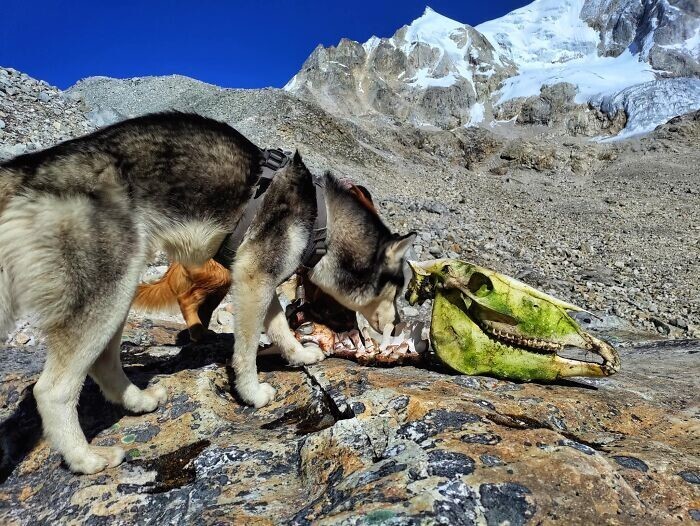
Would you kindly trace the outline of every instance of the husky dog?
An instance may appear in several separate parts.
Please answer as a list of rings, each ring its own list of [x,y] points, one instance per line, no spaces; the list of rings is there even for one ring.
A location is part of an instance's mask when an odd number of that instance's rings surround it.
[[[47,359],[34,391],[45,435],[73,471],[92,474],[124,460],[122,448],[89,446],[79,424],[76,405],[86,375],[91,375],[107,398],[133,412],[151,412],[167,398],[165,388],[157,385],[141,390],[129,381],[119,361],[122,329],[143,269],[156,247],[186,267],[200,267],[216,253],[225,236],[237,226],[258,181],[262,151],[228,125],[196,115],[166,113],[135,118],[42,151],[19,156],[0,165],[0,332],[6,333],[20,314],[36,312],[47,340]],[[311,364],[325,357],[319,348],[301,346],[292,335],[274,289],[297,269],[309,244],[317,211],[314,180],[298,154],[274,179],[231,264],[235,328],[234,367],[236,390],[244,402],[259,408],[272,400],[276,389],[258,381],[256,361],[259,334],[263,328],[291,365]],[[327,218],[327,252],[308,274],[312,282],[343,305],[363,314],[377,331],[397,321],[395,300],[404,282],[403,261],[414,235],[397,236],[333,177],[327,173],[324,190]]]

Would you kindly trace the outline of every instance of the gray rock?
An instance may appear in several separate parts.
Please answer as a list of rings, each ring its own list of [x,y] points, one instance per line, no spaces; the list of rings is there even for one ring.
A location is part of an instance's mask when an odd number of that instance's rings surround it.
[[[414,307],[410,306],[406,306],[402,308],[403,312],[403,315],[407,317],[415,317],[419,316],[420,313],[418,309]]]
[[[106,401],[93,381],[85,384],[77,410],[93,446],[121,445],[128,453],[125,463],[94,475],[74,476],[41,438],[41,423],[30,391],[40,372],[44,350],[33,346],[3,348],[0,429],[4,454],[0,459],[0,490],[6,505],[0,507],[0,524],[66,523],[134,523],[215,524],[245,518],[244,523],[271,522],[282,524],[539,524],[556,517],[571,517],[583,524],[604,523],[612,511],[619,524],[666,523],[669,517],[685,517],[696,501],[700,474],[694,462],[693,378],[683,373],[692,367],[697,344],[626,347],[623,372],[611,378],[581,380],[577,385],[521,383],[458,375],[419,367],[372,368],[336,358],[303,368],[265,367],[260,376],[278,389],[276,401],[260,409],[245,408],[231,393],[232,379],[226,365],[231,353],[231,339],[222,336],[204,345],[180,347],[176,342],[181,325],[152,321],[140,324],[132,315],[126,325],[122,355],[136,384],[158,384],[168,389],[168,399],[156,412],[140,415],[127,414]],[[645,440],[618,431],[620,422],[633,422],[645,432]],[[595,484],[561,484],[571,478],[591,477]]]
[[[447,213],[449,210],[447,206],[440,202],[431,200],[425,202],[421,205],[421,209],[434,214],[440,214]]]
[[[223,309],[216,312],[217,321],[221,326],[228,327],[234,327],[234,319],[233,314]]]
[[[679,317],[680,318],[675,318],[671,323],[677,327],[686,330],[689,328],[688,322],[684,319]]]
[[[8,159],[24,153],[28,150],[28,146],[24,144],[16,144],[14,145],[0,145],[0,158],[4,159]]]
[[[103,127],[120,121],[125,119],[125,117],[114,110],[109,108],[106,109],[96,108],[87,113],[87,117],[91,124],[96,127]]]

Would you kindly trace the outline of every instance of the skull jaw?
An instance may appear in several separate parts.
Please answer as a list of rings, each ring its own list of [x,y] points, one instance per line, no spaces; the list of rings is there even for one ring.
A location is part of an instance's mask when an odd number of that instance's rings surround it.
[[[599,377],[608,376],[619,370],[619,358],[612,347],[588,335],[592,342],[599,342],[604,350],[601,354],[605,362],[601,364],[564,358],[554,353],[546,353],[517,347],[496,341],[483,332],[477,323],[468,316],[464,309],[464,303],[458,291],[437,291],[434,298],[431,331],[431,340],[436,353],[443,362],[460,373],[472,375],[491,375],[501,378],[522,381],[553,381],[559,378],[580,376]]]

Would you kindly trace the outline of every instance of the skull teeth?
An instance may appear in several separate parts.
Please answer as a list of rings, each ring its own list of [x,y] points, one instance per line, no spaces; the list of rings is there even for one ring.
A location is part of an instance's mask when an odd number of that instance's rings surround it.
[[[540,350],[552,352],[556,352],[562,348],[562,345],[557,343],[535,338],[526,338],[509,333],[504,330],[493,328],[484,323],[480,322],[479,324],[484,331],[494,337],[507,343],[509,343],[535,350]]]

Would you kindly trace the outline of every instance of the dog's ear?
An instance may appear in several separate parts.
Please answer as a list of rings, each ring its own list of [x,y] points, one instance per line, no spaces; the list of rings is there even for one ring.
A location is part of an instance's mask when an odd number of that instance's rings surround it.
[[[300,154],[297,148],[295,151],[292,158],[292,163],[296,166],[303,166],[303,162]]]
[[[405,258],[406,254],[413,244],[417,235],[415,231],[402,236],[393,234],[391,239],[386,246],[385,253],[386,261],[392,263],[399,263]]]
[[[356,187],[368,201],[372,204],[374,204],[372,197],[370,193],[367,188],[361,185],[356,185]]]

